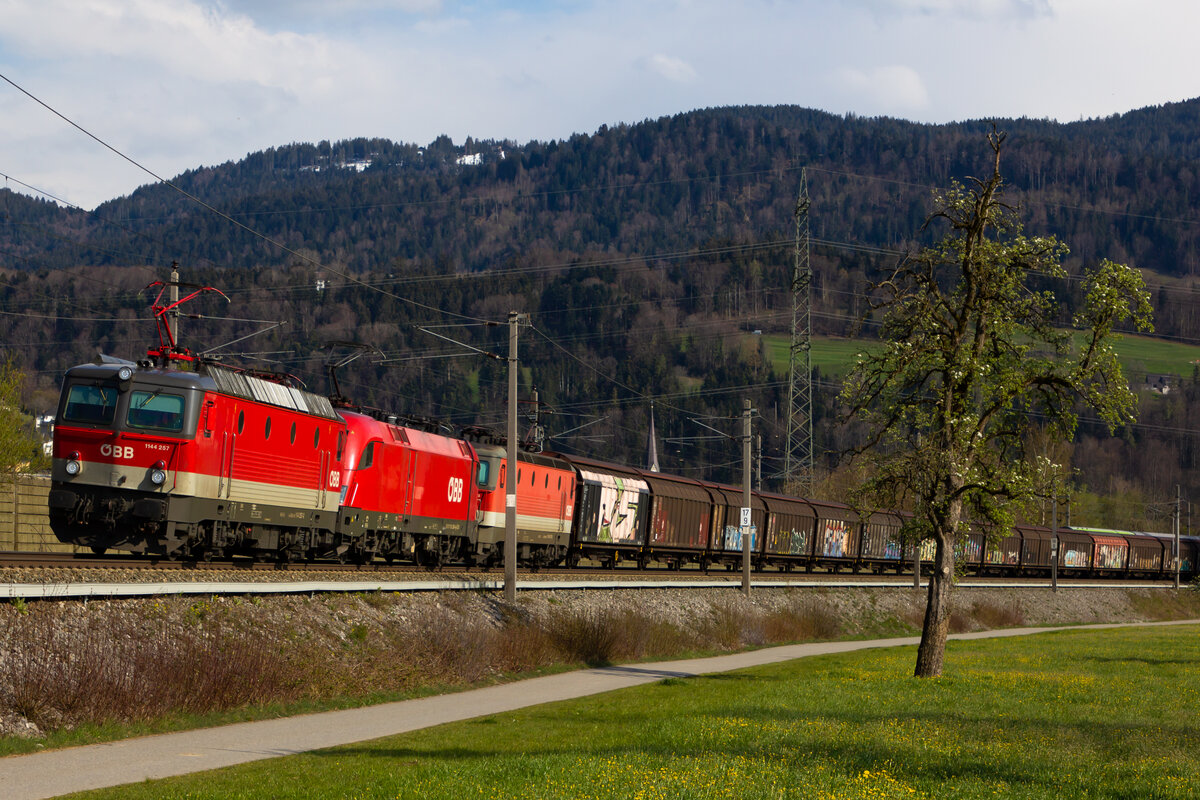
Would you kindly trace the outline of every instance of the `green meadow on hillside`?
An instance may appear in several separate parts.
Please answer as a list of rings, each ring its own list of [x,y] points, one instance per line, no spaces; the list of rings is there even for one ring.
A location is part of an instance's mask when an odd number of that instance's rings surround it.
[[[1130,379],[1139,382],[1147,374],[1174,374],[1186,379],[1191,377],[1196,364],[1200,361],[1200,346],[1150,337],[1126,335],[1116,346],[1123,367]],[[823,377],[840,379],[849,371],[858,353],[879,347],[878,341],[835,337],[814,337],[811,355],[812,364]],[[771,335],[763,337],[768,357],[777,371],[786,373],[789,365],[789,337]]]

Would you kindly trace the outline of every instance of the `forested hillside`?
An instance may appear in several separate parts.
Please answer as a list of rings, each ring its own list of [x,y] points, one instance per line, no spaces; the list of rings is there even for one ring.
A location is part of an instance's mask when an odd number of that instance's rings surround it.
[[[63,368],[100,352],[136,357],[155,336],[144,288],[178,260],[184,280],[217,287],[231,302],[209,293],[186,308],[205,319],[183,319],[183,342],[197,351],[215,348],[278,322],[287,323],[219,350],[238,362],[295,373],[318,392],[330,389],[321,364],[350,351],[322,349],[329,342],[361,340],[377,348],[343,369],[343,389],[361,402],[461,424],[499,424],[504,409],[504,363],[457,347],[434,333],[496,353],[506,353],[505,320],[510,309],[531,313],[533,327],[522,332],[523,394],[539,391],[549,448],[641,462],[652,397],[664,469],[737,481],[741,449],[692,420],[735,433],[742,397],[749,396],[762,414],[763,478],[768,485],[781,464],[786,375],[770,366],[753,331],[786,332],[791,319],[790,282],[796,198],[805,169],[811,202],[814,327],[817,333],[866,336],[864,282],[932,236],[922,230],[933,189],[987,170],[986,121],[939,126],[836,116],[792,106],[708,109],[551,142],[436,141],[424,146],[379,140],[287,145],[179,175],[170,186],[149,186],[88,213],[0,190],[0,263],[3,267],[0,343],[29,374],[29,408],[48,412]],[[1002,167],[1029,234],[1056,234],[1071,247],[1070,270],[1105,256],[1141,267],[1153,288],[1160,336],[1200,342],[1193,283],[1200,268],[1200,100],[1067,125],[1031,120],[996,121],[1010,136]],[[1193,366],[1181,363],[1169,395],[1143,395],[1143,423],[1112,440],[1085,425],[1074,458],[1086,488],[1117,497],[1103,515],[1142,521],[1145,503],[1173,496],[1175,482],[1200,491],[1192,416]],[[817,376],[817,445],[825,471],[835,468],[842,434],[830,425],[836,383]],[[1061,287],[1067,321],[1075,293]]]

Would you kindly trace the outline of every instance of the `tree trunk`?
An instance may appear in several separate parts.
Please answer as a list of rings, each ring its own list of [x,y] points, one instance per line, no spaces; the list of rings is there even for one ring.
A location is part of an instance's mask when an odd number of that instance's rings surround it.
[[[954,587],[953,579],[955,557],[953,547],[944,539],[939,537],[936,550],[934,568],[931,573],[928,585],[927,603],[914,677],[939,677],[942,672],[949,626],[950,602]]]

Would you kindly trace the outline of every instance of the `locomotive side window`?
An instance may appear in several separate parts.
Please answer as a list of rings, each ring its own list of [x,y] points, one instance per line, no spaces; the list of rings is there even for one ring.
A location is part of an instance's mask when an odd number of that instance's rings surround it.
[[[165,394],[160,390],[150,391],[136,390],[130,393],[129,407],[126,418],[126,424],[132,429],[155,430],[176,433],[183,431],[185,402],[183,395]]]
[[[378,441],[371,441],[366,447],[361,455],[357,469],[364,470],[372,466],[376,447]]]
[[[63,421],[91,424],[112,424],[115,415],[118,393],[115,387],[92,386],[77,384],[70,388],[63,412]]]
[[[296,423],[294,421],[291,426],[290,433],[290,443],[293,444],[295,443],[297,431]]]
[[[264,438],[269,439],[271,431],[271,418],[269,415],[266,420],[265,427]]]
[[[239,412],[237,427],[237,433],[239,434],[243,433],[245,418],[244,410]]]
[[[336,451],[336,458],[340,461],[343,455],[345,439],[345,431],[339,431],[338,435]]]
[[[319,444],[320,438],[320,429],[318,426],[314,432],[313,448],[317,449]]]
[[[478,464],[478,468],[476,481],[478,486],[486,487],[488,484],[491,472],[491,462],[484,460],[480,460]]]

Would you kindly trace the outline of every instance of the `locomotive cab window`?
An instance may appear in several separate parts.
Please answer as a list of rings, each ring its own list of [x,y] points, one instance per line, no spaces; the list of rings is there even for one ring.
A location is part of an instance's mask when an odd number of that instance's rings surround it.
[[[136,390],[130,393],[129,407],[126,416],[126,424],[131,429],[159,431],[177,433],[183,431],[184,423],[185,399],[180,395],[163,393],[159,390],[150,391]]]
[[[62,417],[63,421],[76,423],[109,425],[114,421],[118,392],[116,386],[102,386],[77,384],[70,387],[63,408]]]
[[[476,475],[476,483],[483,491],[494,491],[503,485],[503,480],[505,465],[499,458],[487,457],[479,460]]]

